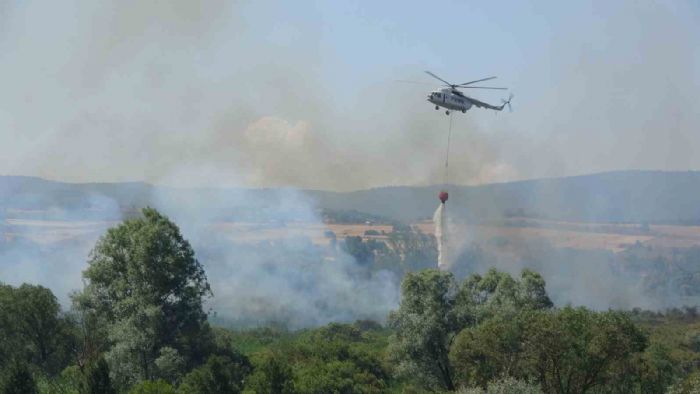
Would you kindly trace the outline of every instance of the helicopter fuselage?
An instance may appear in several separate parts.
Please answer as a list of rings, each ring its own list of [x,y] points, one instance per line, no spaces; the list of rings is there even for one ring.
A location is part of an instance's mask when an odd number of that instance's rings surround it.
[[[442,107],[448,110],[452,110],[465,112],[472,107],[472,103],[470,100],[460,93],[455,93],[455,91],[449,88],[445,88],[437,91],[433,91],[427,98],[428,101],[436,105],[436,109],[440,109],[437,107]]]

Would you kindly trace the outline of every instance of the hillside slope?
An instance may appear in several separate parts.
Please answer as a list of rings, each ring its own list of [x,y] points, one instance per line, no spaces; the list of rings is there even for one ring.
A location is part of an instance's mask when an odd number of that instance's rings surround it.
[[[33,211],[45,216],[78,214],[82,217],[114,217],[146,205],[164,208],[183,207],[190,209],[205,208],[211,220],[271,218],[284,220],[310,216],[308,205],[317,209],[352,210],[403,220],[413,220],[429,218],[438,203],[436,195],[442,186],[386,187],[343,193],[323,191],[297,191],[288,189],[183,189],[155,186],[144,183],[99,183],[77,184],[57,182],[30,177],[2,176],[0,180],[0,211],[8,215],[29,215]],[[475,186],[447,186],[450,196],[448,207],[453,217],[473,220],[497,218],[506,215],[538,217],[559,220],[605,222],[634,222],[700,224],[700,172],[620,171],[580,176],[532,180]]]

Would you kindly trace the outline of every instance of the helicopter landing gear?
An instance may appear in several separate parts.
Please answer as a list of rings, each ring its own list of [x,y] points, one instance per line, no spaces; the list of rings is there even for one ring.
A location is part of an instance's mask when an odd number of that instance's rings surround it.
[[[436,105],[435,108],[435,110],[439,110],[439,106]]]
[[[444,113],[446,113],[446,115],[450,115],[450,111],[448,110]]]

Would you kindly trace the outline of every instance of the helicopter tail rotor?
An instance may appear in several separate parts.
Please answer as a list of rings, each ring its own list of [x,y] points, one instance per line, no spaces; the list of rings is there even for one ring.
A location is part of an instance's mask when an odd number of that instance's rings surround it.
[[[513,96],[512,92],[509,96],[510,97],[506,100],[504,99],[500,100],[502,101],[502,104],[501,109],[505,107],[507,105],[510,113],[511,111],[512,113],[511,99],[512,101]]]

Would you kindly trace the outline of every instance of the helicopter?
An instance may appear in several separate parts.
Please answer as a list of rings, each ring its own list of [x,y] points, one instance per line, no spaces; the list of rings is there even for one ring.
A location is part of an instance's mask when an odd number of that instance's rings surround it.
[[[460,89],[482,89],[505,90],[508,88],[496,87],[470,86],[473,84],[498,78],[494,76],[467,82],[460,84],[452,84],[429,71],[424,71],[429,75],[444,83],[446,87],[432,92],[427,97],[427,101],[435,105],[435,109],[438,110],[442,107],[446,109],[446,115],[450,115],[450,110],[465,112],[473,106],[498,111],[502,111],[506,105],[512,111],[510,103],[513,97],[512,93],[507,100],[503,100],[500,106],[489,104],[465,95]]]

